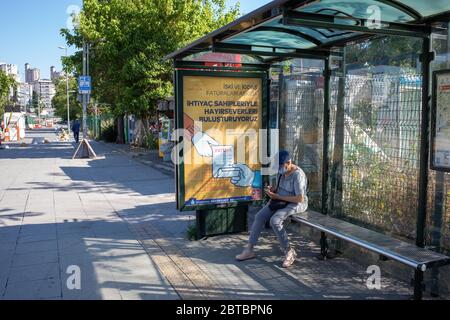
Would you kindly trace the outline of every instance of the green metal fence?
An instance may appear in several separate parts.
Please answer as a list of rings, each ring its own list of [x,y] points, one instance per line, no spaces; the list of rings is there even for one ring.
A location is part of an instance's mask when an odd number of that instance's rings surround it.
[[[412,241],[415,239],[416,228],[419,173],[419,159],[421,108],[422,103],[421,90],[422,80],[419,74],[388,75],[383,74],[358,76],[348,75],[344,78],[333,77],[331,85],[331,104],[329,150],[329,181],[327,193],[329,202],[327,206],[330,214],[345,220]],[[296,163],[300,165],[308,176],[309,186],[310,208],[322,211],[323,112],[324,108],[324,94],[322,73],[285,76],[280,77],[280,147],[291,152]]]
[[[88,134],[90,138],[98,140],[101,139],[105,131],[106,130],[110,127],[114,125],[114,119],[115,119],[113,115],[108,113],[107,113],[96,116],[90,114],[87,118]]]
[[[280,148],[289,151],[295,163],[299,165],[307,175],[309,183],[309,199],[310,207],[316,210],[321,210],[322,206],[322,185],[323,123],[324,91],[320,80],[323,76],[319,73],[314,74],[290,75],[284,75],[280,77],[281,92],[280,101]]]
[[[331,183],[331,192],[334,196],[331,213],[343,219],[391,234],[411,241],[415,239],[417,215],[417,206],[419,174],[419,158],[421,111],[422,104],[421,95],[422,76],[415,74],[406,75],[384,75],[348,76],[344,79],[335,78],[332,83],[331,117],[330,158],[333,159],[330,181],[341,181],[340,185]],[[341,147],[337,140],[340,134],[343,138],[343,171],[336,170],[337,155]],[[339,120],[340,114],[339,96],[342,92],[339,88],[339,81],[345,81],[345,98],[343,108],[343,119]]]

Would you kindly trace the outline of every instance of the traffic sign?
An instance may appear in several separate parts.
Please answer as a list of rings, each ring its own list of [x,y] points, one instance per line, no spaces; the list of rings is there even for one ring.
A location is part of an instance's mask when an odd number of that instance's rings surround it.
[[[90,94],[92,90],[92,80],[90,76],[80,76],[79,79],[79,90],[80,94]]]

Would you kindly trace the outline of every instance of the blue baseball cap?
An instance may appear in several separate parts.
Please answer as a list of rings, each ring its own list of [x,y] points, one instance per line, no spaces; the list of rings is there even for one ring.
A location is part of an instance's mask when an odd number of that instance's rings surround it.
[[[291,160],[291,159],[290,155],[288,151],[287,151],[284,150],[279,152],[279,164],[280,168],[282,166]]]

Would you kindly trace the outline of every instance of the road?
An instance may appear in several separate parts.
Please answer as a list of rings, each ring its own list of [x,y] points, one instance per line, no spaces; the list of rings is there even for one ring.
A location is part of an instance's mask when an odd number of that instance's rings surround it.
[[[289,270],[280,269],[281,255],[273,234],[268,232],[260,243],[258,259],[245,263],[238,263],[233,260],[245,243],[246,234],[218,237],[196,242],[186,241],[187,226],[195,220],[191,213],[180,213],[175,210],[174,179],[161,171],[142,164],[112,145],[92,142],[99,158],[95,160],[70,160],[74,150],[74,144],[56,142],[55,133],[46,130],[30,133],[26,146],[10,145],[10,149],[0,151],[0,299],[103,299],[107,300],[206,299],[406,299],[412,294],[407,285],[388,277],[383,278],[381,291],[368,290],[366,268],[342,257],[325,263],[314,258],[319,251],[317,245],[306,239],[290,235],[301,256],[295,267]],[[74,267],[80,271],[81,289],[71,286],[79,278],[73,278]],[[51,143],[32,145],[46,138]]]

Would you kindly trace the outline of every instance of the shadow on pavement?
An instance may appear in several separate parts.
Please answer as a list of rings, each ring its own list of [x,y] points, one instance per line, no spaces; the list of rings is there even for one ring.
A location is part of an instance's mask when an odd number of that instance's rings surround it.
[[[130,267],[130,261],[144,265],[149,263],[149,258],[133,234],[129,231],[128,226],[124,221],[110,222],[98,220],[91,221],[71,221],[55,224],[26,225],[21,227],[0,227],[0,237],[1,241],[0,250],[0,297],[6,300],[45,299],[93,300],[104,299],[112,300],[129,299],[174,299],[179,298],[161,274],[157,272],[157,266],[140,270],[136,270]],[[70,290],[67,285],[70,275],[66,272],[70,266],[79,266],[81,273],[81,290]]]
[[[247,238],[247,234],[213,237],[205,241],[189,242],[186,238],[186,227],[192,217],[187,214],[179,214],[170,202],[162,206],[161,204],[147,205],[121,211],[118,214],[131,224],[137,224],[144,228],[148,224],[151,230],[157,229],[154,239],[164,249],[165,245],[169,247],[177,247],[174,260],[185,258],[192,260],[197,267],[197,273],[190,275],[198,278],[198,272],[203,271],[208,280],[213,282],[214,286],[204,287],[197,283],[199,290],[219,299],[223,298],[236,300],[247,299],[275,299],[298,300],[335,299],[356,300],[379,299],[408,299],[411,294],[410,289],[400,282],[392,279],[385,279],[383,291],[373,291],[368,289],[366,285],[367,273],[362,267],[346,259],[338,259],[326,262],[320,261],[316,258],[320,251],[317,245],[293,234],[290,235],[292,243],[299,254],[299,260],[294,267],[288,270],[281,268],[282,254],[277,244],[274,234],[270,231],[265,232],[258,247],[258,259],[242,263],[235,261],[234,257],[242,250]],[[150,230],[149,238],[153,237]],[[178,266],[183,271],[182,264]],[[181,286],[181,290],[188,289]],[[188,269],[185,273],[190,274]]]
[[[42,159],[44,163],[57,158],[52,171],[42,173],[42,179],[25,181],[24,185],[7,187],[10,192],[30,191],[63,196],[73,196],[84,208],[74,210],[75,218],[63,211],[55,213],[55,223],[25,224],[18,226],[0,225],[0,293],[6,299],[144,299],[175,299],[179,297],[167,280],[172,275],[163,270],[168,266],[192,280],[193,287],[177,283],[174,288],[193,298],[202,299],[207,295],[213,298],[252,299],[404,299],[411,293],[402,284],[387,278],[383,291],[370,291],[365,285],[366,272],[363,268],[343,258],[327,262],[316,261],[317,246],[293,235],[292,240],[300,254],[300,259],[294,268],[287,270],[280,269],[281,254],[273,234],[269,232],[260,240],[259,259],[239,264],[234,259],[246,242],[246,234],[211,238],[205,241],[192,242],[186,241],[186,230],[193,217],[191,213],[178,213],[174,200],[174,180],[163,173],[143,165],[100,144],[93,143],[94,149],[101,158],[94,160],[70,160],[74,150],[72,144],[64,143],[48,144],[0,151],[0,159],[15,159],[26,167],[28,159]],[[72,265],[80,266],[82,274],[82,290],[69,290],[66,283],[69,276],[65,271]],[[18,213],[6,206],[0,214],[0,218],[18,221],[37,213]]]

